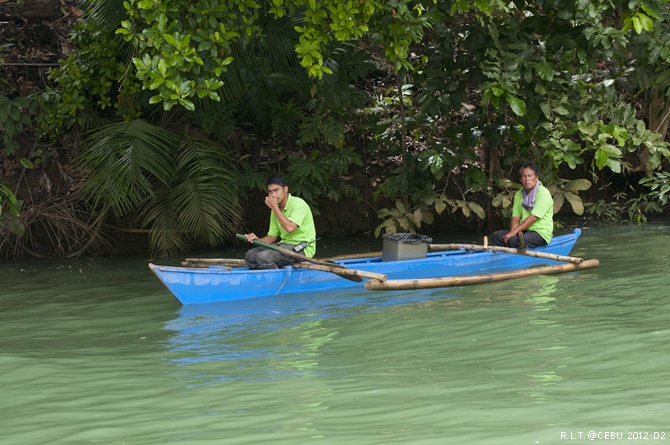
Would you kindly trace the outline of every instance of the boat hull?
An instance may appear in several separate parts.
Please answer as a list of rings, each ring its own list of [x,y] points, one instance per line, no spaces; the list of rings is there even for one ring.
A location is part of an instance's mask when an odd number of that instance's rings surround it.
[[[250,270],[246,268],[233,269],[215,266],[199,268],[164,266],[149,264],[150,268],[182,304],[195,304],[294,294],[322,292],[353,287],[363,287],[363,283],[353,282],[332,273],[288,267],[274,270]],[[379,257],[335,261],[347,268],[382,274],[393,280],[433,278],[451,276],[462,276],[513,270],[542,265],[564,264],[558,261],[528,256],[486,251],[473,252],[462,250],[428,253],[426,258],[396,261],[384,261]],[[534,251],[567,256],[582,232],[576,228],[573,233],[555,237],[549,245],[534,249]]]

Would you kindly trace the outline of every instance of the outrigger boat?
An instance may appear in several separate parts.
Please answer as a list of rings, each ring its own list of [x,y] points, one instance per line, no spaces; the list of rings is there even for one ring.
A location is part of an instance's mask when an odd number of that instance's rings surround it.
[[[586,260],[568,256],[582,232],[577,228],[572,233],[554,237],[549,245],[533,249],[514,249],[466,244],[430,244],[423,250],[430,250],[419,258],[388,260],[383,254],[360,258],[343,258],[327,261],[300,257],[305,260],[284,268],[272,270],[250,270],[246,267],[231,267],[221,264],[242,265],[245,260],[190,259],[184,262],[184,267],[164,266],[149,264],[151,269],[177,299],[184,305],[296,294],[317,293],[362,286],[370,290],[387,290],[458,286],[491,282],[541,274],[555,274],[598,267],[598,260]]]

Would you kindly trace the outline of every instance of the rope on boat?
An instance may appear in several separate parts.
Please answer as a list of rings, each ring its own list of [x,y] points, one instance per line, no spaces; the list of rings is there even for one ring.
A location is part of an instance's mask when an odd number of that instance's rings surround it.
[[[275,296],[277,296],[281,291],[287,282],[290,276],[290,272],[289,268],[284,268],[284,269],[286,272],[286,276],[284,281],[277,291],[274,295]]]

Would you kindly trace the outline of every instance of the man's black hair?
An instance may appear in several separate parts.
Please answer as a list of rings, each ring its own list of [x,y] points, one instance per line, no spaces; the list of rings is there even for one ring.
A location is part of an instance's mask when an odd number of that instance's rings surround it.
[[[533,170],[538,178],[539,176],[539,169],[535,162],[529,161],[524,161],[519,169],[519,175],[520,177],[524,169],[529,168]]]
[[[266,187],[275,184],[284,187],[287,185],[283,177],[279,175],[274,175],[269,177],[266,181]]]

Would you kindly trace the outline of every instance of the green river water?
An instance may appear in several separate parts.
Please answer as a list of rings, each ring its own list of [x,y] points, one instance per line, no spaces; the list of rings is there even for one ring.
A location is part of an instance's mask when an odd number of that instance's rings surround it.
[[[534,277],[470,287],[377,293],[364,290],[281,299],[272,298],[239,303],[181,306],[147,267],[148,257],[9,262],[0,265],[0,443],[4,445],[315,444],[670,444],[670,223],[642,226],[621,226],[585,229],[572,255],[601,260],[600,268],[562,275]]]

